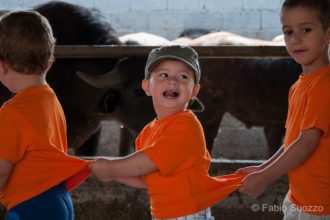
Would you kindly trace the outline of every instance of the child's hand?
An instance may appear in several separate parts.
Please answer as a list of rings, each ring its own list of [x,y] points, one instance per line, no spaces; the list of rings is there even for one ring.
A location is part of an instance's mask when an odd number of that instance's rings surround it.
[[[89,164],[88,166],[89,168],[97,178],[99,180],[103,182],[107,182],[112,180],[112,179],[109,175],[108,177],[107,167],[109,166],[109,162],[108,160],[103,158],[100,158],[90,163]]]
[[[251,196],[257,197],[264,193],[265,190],[268,184],[267,180],[268,179],[263,176],[262,172],[255,172],[248,174],[243,180],[243,185],[240,187],[239,192],[247,194]]]
[[[251,166],[247,167],[239,168],[239,169],[234,172],[236,173],[249,174],[251,173],[260,171],[262,168],[259,166]]]

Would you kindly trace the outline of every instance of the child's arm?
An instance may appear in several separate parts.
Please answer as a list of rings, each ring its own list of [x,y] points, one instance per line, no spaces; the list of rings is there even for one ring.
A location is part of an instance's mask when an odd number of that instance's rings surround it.
[[[320,129],[312,128],[301,132],[299,137],[284,151],[271,163],[258,172],[251,173],[244,178],[242,186],[239,191],[253,196],[257,196],[261,195],[269,184],[278,178],[287,173],[301,164],[311,155],[316,148],[318,144],[320,137],[322,133]]]
[[[138,188],[146,188],[146,186],[141,176],[136,176],[138,177],[110,177],[106,179],[103,179],[100,181],[105,182],[116,181],[124,184],[130,186]]]
[[[257,166],[251,166],[240,168],[236,171],[234,172],[237,173],[241,173],[248,174],[250,173],[259,171],[271,164],[274,161],[283,153],[284,148],[283,144],[274,155],[269,159],[263,163]]]
[[[102,158],[98,159],[95,161],[89,164],[89,167],[97,178],[101,181],[107,182],[113,180],[113,179],[121,181],[126,181],[130,182],[134,178],[140,178],[142,175],[156,171],[158,169],[154,163],[147,157],[143,151],[139,151],[124,157],[118,159],[110,160]],[[135,179],[134,181],[140,181]]]
[[[13,165],[9,162],[6,160],[0,158],[0,189],[2,189],[5,185],[6,184],[12,169]]]

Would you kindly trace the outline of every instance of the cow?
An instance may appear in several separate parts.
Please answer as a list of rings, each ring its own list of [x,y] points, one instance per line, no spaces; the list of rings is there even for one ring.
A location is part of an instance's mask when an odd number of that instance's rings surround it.
[[[300,67],[293,59],[273,59],[269,58],[263,59],[222,59],[202,58],[200,61],[202,72],[201,82],[202,87],[198,96],[201,101],[205,106],[204,112],[196,113],[205,130],[206,143],[209,151],[212,151],[213,143],[218,131],[224,113],[229,112],[235,117],[244,123],[249,128],[252,126],[260,126],[264,127],[264,131],[268,146],[270,155],[276,152],[282,141],[287,110],[287,97],[290,86],[294,83],[301,71]],[[115,71],[128,80],[130,85],[126,92],[121,93],[120,105],[117,109],[117,119],[123,123],[122,134],[122,139],[125,140],[120,147],[122,154],[127,154],[129,150],[128,146],[133,146],[133,139],[146,123],[155,117],[150,98],[145,96],[140,89],[140,82],[143,78],[143,74],[145,58],[129,58],[119,64]],[[125,108],[125,112],[118,112]]]
[[[273,37],[272,41],[276,42],[277,44],[285,46],[284,37],[284,36],[285,35],[281,34],[279,35],[278,35],[274,37]]]
[[[202,60],[201,65],[205,66],[204,70],[209,73],[210,67],[216,72],[221,75],[227,72],[232,75],[225,80],[226,84],[220,84],[224,81],[218,75],[219,88],[229,92],[222,98],[223,104],[217,105],[218,109],[217,120],[221,119],[225,111],[227,111],[244,123],[249,128],[252,126],[260,126],[264,127],[264,131],[270,155],[274,154],[282,142],[282,138],[285,132],[284,125],[286,116],[287,102],[286,98],[289,88],[298,77],[301,72],[301,68],[296,62],[289,58],[283,59],[247,59],[217,60],[217,63],[210,60]],[[246,37],[234,33],[223,31],[218,32],[212,32],[193,39],[189,42],[188,46],[283,46],[284,43],[281,37],[276,37],[270,41]],[[217,134],[215,130],[209,129],[207,135],[207,144],[213,144],[213,139]],[[244,84],[239,83],[239,79],[240,73],[243,78],[249,75],[254,77],[244,80]],[[233,89],[238,89],[246,92],[240,95]],[[206,108],[205,113],[200,115],[201,118],[208,114],[209,109]],[[211,84],[206,81],[204,87],[211,88]],[[205,106],[209,106],[206,99],[209,97],[204,97]],[[214,122],[213,129],[217,126],[218,122]],[[212,79],[213,74],[205,74]],[[229,101],[234,99],[240,103]],[[213,124],[209,119],[206,123]],[[263,82],[266,85],[256,85]],[[217,68],[213,67],[218,63]],[[273,93],[274,97],[269,95]],[[228,89],[231,85],[232,89]]]
[[[154,112],[151,98],[145,94],[141,87],[141,83],[144,77],[143,71],[146,61],[146,57],[137,57],[135,58],[124,58],[119,61],[113,71],[113,75],[120,75],[123,80],[125,85],[122,89],[118,90],[120,94],[120,98],[117,103],[117,106],[111,114],[113,120],[115,120],[120,123],[120,132],[119,155],[123,156],[129,153],[134,145],[134,141],[139,131],[150,121],[155,117],[155,112]],[[83,76],[86,82],[87,81],[95,87],[103,88],[102,80],[98,80],[87,74]],[[120,82],[117,87],[122,85]]]
[[[210,30],[201,28],[190,28],[183,30],[180,34],[176,39],[172,40],[172,43],[178,45],[190,45],[192,40],[207,34],[210,34],[211,32]]]
[[[212,32],[208,34],[206,34],[192,40],[188,45],[191,46],[279,46],[283,45],[281,42],[264,40],[242,36],[231,32],[223,31],[219,31],[221,32]]]
[[[268,147],[269,155],[273,155],[282,144],[282,140],[285,130],[285,122],[287,110],[287,99],[289,88],[295,81],[301,71],[300,67],[293,59],[275,59],[267,58],[265,59],[201,59],[200,62],[204,77],[201,81],[202,88],[199,97],[205,106],[204,112],[198,115],[206,131],[205,135],[207,143],[212,148],[214,138],[215,138],[223,116],[225,112],[229,112],[233,116],[241,121],[249,128],[252,126],[263,126]]]
[[[157,35],[149,33],[144,32],[140,32],[136,33],[133,33],[124,35],[119,37],[120,42],[125,45],[140,46],[140,45],[147,46],[164,46],[173,45],[173,43],[167,39]]]
[[[100,134],[101,124],[102,120],[109,117],[109,115],[115,108],[119,99],[119,94],[111,84],[116,80],[111,77],[111,72],[120,58],[112,58],[110,59],[57,59],[47,75],[47,80],[56,93],[63,107],[67,121],[67,126],[68,146],[76,149],[76,154],[85,155],[91,155],[95,154]],[[99,10],[88,8],[74,4],[58,1],[52,1],[50,2],[36,6],[32,9],[37,11],[48,19],[53,30],[58,45],[121,45],[120,41],[116,35],[114,30],[110,24],[104,20]],[[101,88],[94,87],[79,76],[78,72],[83,72],[95,76],[102,77],[107,84]]]

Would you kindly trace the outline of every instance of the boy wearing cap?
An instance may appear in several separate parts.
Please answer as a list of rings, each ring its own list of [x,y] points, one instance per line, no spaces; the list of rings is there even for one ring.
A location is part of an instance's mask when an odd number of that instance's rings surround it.
[[[237,174],[211,178],[208,174],[211,158],[205,144],[203,129],[199,121],[192,111],[188,109],[189,103],[195,100],[200,88],[199,80],[201,75],[197,54],[191,47],[177,46],[168,46],[154,49],[150,52],[145,69],[145,78],[142,82],[142,87],[148,96],[152,97],[153,104],[157,117],[146,126],[136,139],[136,152],[126,157],[113,160],[99,159],[88,166],[100,181],[108,181],[115,180],[136,187],[147,188],[151,205],[151,214],[154,220],[161,219],[187,219],[208,220],[213,219],[209,207],[238,188],[242,178],[242,174]]]

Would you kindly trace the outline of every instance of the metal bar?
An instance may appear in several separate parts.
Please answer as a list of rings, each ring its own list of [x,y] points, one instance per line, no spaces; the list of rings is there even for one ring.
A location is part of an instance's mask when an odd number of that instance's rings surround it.
[[[151,49],[155,48],[157,46],[129,46],[95,45],[84,45],[74,46],[70,45],[66,46],[62,45],[58,45],[55,49],[55,58],[101,58],[140,57],[147,56]],[[193,47],[198,53],[200,58],[251,58],[274,57],[289,57],[289,56],[284,46],[197,46]]]
[[[265,160],[257,160],[235,159],[220,159],[212,158],[211,161],[214,164],[260,164],[265,162]],[[118,159],[122,157],[114,156],[79,156],[79,158],[86,160],[95,160],[101,158],[105,158],[111,160]]]

